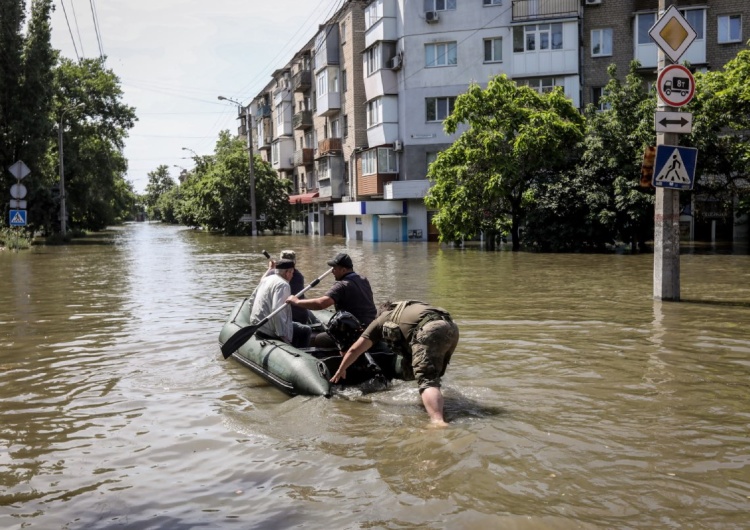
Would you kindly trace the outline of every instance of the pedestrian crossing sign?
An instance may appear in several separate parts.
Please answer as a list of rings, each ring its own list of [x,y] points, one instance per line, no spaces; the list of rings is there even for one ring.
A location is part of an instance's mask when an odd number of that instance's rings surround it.
[[[27,210],[10,210],[10,226],[26,226],[27,222]]]
[[[693,189],[698,150],[695,148],[666,145],[658,145],[657,147],[652,184],[656,187],[663,187],[677,189]]]

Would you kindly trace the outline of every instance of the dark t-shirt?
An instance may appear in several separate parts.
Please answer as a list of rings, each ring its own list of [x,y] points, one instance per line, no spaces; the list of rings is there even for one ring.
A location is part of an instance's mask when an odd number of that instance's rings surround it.
[[[377,312],[373,299],[371,287],[368,280],[364,277],[352,271],[344,276],[341,280],[337,281],[325,295],[333,299],[335,303],[335,307],[337,311],[348,311],[358,319],[365,328],[375,319]]]
[[[405,340],[408,340],[413,330],[428,311],[435,309],[431,306],[420,303],[414,303],[405,307],[401,314],[398,322],[396,322],[399,326]],[[388,321],[391,317],[393,310],[383,313],[367,327],[361,336],[376,343],[383,339],[382,331],[384,323]]]

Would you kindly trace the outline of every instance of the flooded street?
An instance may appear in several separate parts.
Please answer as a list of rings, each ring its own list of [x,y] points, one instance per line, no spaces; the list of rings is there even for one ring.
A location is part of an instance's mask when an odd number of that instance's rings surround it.
[[[144,223],[128,225],[72,245],[0,254],[0,529],[360,529],[592,529],[671,528],[742,529],[750,527],[750,255],[690,253],[681,256],[681,303],[652,300],[653,255],[552,255],[453,249],[433,243],[349,243],[339,238],[289,236],[229,238],[173,227]],[[365,394],[352,389],[331,398],[289,397],[219,351],[218,334],[234,304],[253,290],[267,266],[262,249],[275,256],[286,247],[297,251],[299,267],[308,283],[327,269],[325,261],[343,250],[352,256],[355,270],[369,278],[376,300],[420,299],[450,310],[462,336],[444,380],[448,429],[430,428],[414,382],[396,381],[387,391]],[[308,295],[321,296],[334,280],[329,276]]]

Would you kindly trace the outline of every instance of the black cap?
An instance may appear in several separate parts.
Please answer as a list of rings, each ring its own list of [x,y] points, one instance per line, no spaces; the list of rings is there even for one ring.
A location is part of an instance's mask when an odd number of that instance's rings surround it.
[[[333,259],[328,261],[327,264],[330,266],[338,266],[349,269],[353,269],[353,263],[351,259],[348,254],[342,253],[338,253]]]
[[[277,261],[276,260],[275,267],[277,270],[282,270],[291,269],[295,267],[295,262],[291,260],[287,259],[281,259]]]

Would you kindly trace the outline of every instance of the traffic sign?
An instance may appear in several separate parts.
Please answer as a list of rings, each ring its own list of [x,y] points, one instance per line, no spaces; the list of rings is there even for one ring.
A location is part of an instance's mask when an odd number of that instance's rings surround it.
[[[30,170],[23,161],[19,160],[12,165],[7,168],[13,176],[19,180],[21,180],[27,176],[30,172]]]
[[[657,111],[655,114],[655,129],[657,133],[678,133],[683,134],[692,132],[693,117],[692,113],[684,112],[679,112]]]
[[[671,5],[667,10],[657,21],[649,31],[649,35],[661,49],[675,64],[696,38],[697,34],[675,6]]]
[[[692,100],[695,92],[695,81],[691,72],[685,66],[673,64],[669,65],[662,69],[657,78],[657,89],[660,99],[666,104],[670,106],[677,107],[683,106]]]
[[[22,199],[26,197],[27,193],[27,189],[23,184],[17,183],[12,185],[10,190],[11,196],[15,199]]]
[[[27,201],[25,200],[19,200],[11,199],[9,204],[11,209],[26,209],[27,207]]]
[[[10,210],[10,226],[25,226],[27,223],[27,210]]]
[[[692,189],[694,184],[695,172],[698,151],[696,148],[682,147],[667,145],[658,145],[656,152],[655,170],[652,185],[656,187],[663,187],[677,189]]]

